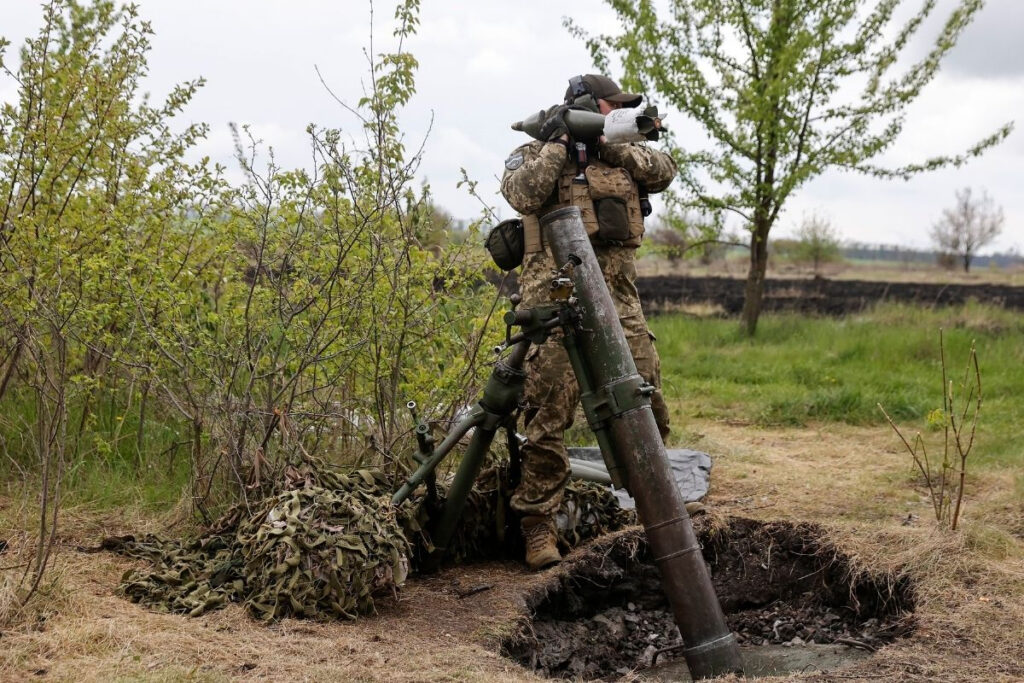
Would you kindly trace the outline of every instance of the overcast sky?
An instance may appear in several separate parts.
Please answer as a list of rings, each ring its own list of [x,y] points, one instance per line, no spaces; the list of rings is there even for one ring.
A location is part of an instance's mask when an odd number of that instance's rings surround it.
[[[310,123],[341,128],[358,136],[358,123],[324,90],[315,67],[338,97],[354,105],[366,78],[370,15],[367,0],[140,0],[142,14],[155,29],[147,89],[159,98],[175,83],[203,75],[207,81],[186,112],[190,120],[209,122],[212,131],[200,151],[234,169],[229,122],[246,123],[274,150],[280,165],[301,166],[310,158],[305,128]],[[496,191],[505,157],[527,138],[509,129],[509,123],[560,99],[570,76],[594,71],[586,49],[562,29],[561,17],[569,15],[592,33],[616,31],[614,15],[601,1],[523,0],[516,2],[425,0],[419,32],[406,46],[420,62],[415,100],[399,116],[411,149],[427,138],[420,178],[428,180],[438,203],[460,219],[479,216],[479,203],[456,185],[463,166],[486,199],[505,216],[513,214]],[[776,236],[789,234],[807,212],[815,212],[828,218],[846,240],[929,247],[928,231],[961,186],[985,189],[1006,212],[1005,231],[991,249],[1024,249],[1024,193],[1020,190],[1024,165],[1024,121],[1018,121],[1018,130],[999,147],[963,167],[922,175],[911,181],[885,181],[831,171],[800,189],[781,218]],[[883,160],[898,165],[942,153],[955,153],[1024,112],[1024,0],[990,0],[947,60],[942,72],[910,110],[904,138]],[[36,0],[0,0],[0,34],[12,41],[10,59],[24,38],[37,30],[41,14]],[[377,0],[376,52],[392,47],[389,27],[394,6]],[[682,134],[690,130],[680,113],[671,111],[668,119]],[[13,83],[0,77],[0,98],[11,98]],[[951,8],[954,0],[939,0],[940,8]],[[929,46],[919,40],[918,54]]]

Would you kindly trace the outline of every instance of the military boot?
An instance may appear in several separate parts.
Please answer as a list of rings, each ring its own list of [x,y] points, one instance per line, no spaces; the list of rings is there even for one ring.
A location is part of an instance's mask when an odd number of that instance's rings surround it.
[[[556,564],[562,559],[557,546],[557,539],[552,518],[547,516],[526,516],[521,520],[521,525],[526,548],[526,562],[531,570],[538,570]]]
[[[699,501],[685,502],[685,508],[688,514],[693,516],[707,513],[706,506]]]

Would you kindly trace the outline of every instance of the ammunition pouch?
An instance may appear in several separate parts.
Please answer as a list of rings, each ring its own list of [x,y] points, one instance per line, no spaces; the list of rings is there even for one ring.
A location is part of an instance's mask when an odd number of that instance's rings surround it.
[[[524,220],[519,218],[513,218],[501,222],[490,231],[485,239],[485,247],[496,265],[503,271],[511,271],[522,264],[525,251],[525,241]]]
[[[639,192],[636,184],[625,169],[616,167],[589,165],[585,173],[595,216],[597,243],[627,246],[633,246],[631,241],[635,240],[637,247],[643,232],[643,218],[639,203]]]
[[[595,246],[614,246],[635,248],[640,246],[644,232],[643,214],[641,208],[638,187],[626,169],[611,166],[599,160],[591,160],[581,177],[577,174],[575,164],[568,164],[557,182],[556,196],[535,215],[523,216],[525,251],[527,255],[545,250],[538,217],[555,209],[571,206],[578,206],[588,237]]]
[[[544,245],[538,216],[531,214],[522,217],[524,232],[524,248],[525,254],[534,254],[544,251]]]

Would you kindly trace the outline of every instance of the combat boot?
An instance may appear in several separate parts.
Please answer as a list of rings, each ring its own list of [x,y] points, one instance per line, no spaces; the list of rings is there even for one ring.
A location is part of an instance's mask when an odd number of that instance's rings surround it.
[[[685,508],[688,514],[693,516],[707,513],[706,506],[699,501],[685,502]]]
[[[547,516],[526,516],[520,521],[526,548],[526,562],[531,570],[538,570],[558,563],[562,559],[557,546],[557,540],[553,520]]]

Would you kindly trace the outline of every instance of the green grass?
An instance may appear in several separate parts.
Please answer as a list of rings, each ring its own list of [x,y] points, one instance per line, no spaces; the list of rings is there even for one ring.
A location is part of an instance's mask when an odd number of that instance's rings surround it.
[[[1021,399],[1024,394],[1024,315],[974,303],[961,307],[933,310],[904,306],[884,306],[866,314],[844,318],[810,318],[793,314],[763,315],[753,340],[741,334],[736,319],[700,319],[679,315],[656,316],[649,323],[657,336],[666,396],[682,405],[684,415],[700,418],[741,420],[764,426],[802,426],[815,422],[840,422],[857,425],[886,425],[878,403],[911,432],[925,428],[925,415],[942,404],[939,329],[943,330],[949,374],[962,380],[971,340],[975,340],[981,369],[984,399],[975,456],[982,461],[1024,465]]]
[[[137,412],[122,413],[112,402],[96,400],[90,417],[78,438],[81,411],[77,405],[71,410],[68,423],[64,471],[61,479],[62,503],[69,506],[85,505],[105,509],[134,505],[157,509],[172,507],[180,500],[190,481],[189,449],[180,434],[181,426],[170,419],[153,417],[148,421],[140,452],[137,443]],[[27,392],[11,392],[5,399],[5,410],[0,419],[0,456],[8,466],[7,475],[0,479],[10,485],[38,486],[41,472],[28,426],[35,423],[35,402]]]
[[[941,368],[939,360],[939,328],[944,330],[949,372],[962,378],[970,342],[976,339],[985,397],[973,461],[1024,469],[1024,410],[1024,314],[973,304],[934,311],[907,306],[885,306],[863,315],[840,318],[810,318],[797,315],[764,315],[753,340],[741,335],[737,320],[670,315],[653,318],[650,325],[657,335],[666,395],[675,414],[682,410],[683,421],[675,423],[676,435],[685,432],[686,417],[745,421],[755,425],[801,427],[814,423],[838,422],[889,429],[876,403],[880,403],[909,432],[926,429],[925,415],[941,405]],[[63,483],[67,505],[90,505],[103,509],[135,504],[159,510],[179,502],[189,483],[189,456],[179,424],[155,411],[147,426],[141,455],[136,449],[137,412],[120,413],[110,402],[98,401],[75,455],[70,451]],[[24,426],[34,424],[33,402],[12,392],[6,397],[4,414],[0,420],[0,455],[8,466],[5,483],[31,483],[40,476]],[[594,439],[581,416],[567,436],[567,443],[590,444]],[[81,413],[73,412],[68,431],[76,433]],[[1016,479],[1018,490],[1024,491],[1024,474]],[[941,433],[934,433],[932,443],[938,444]]]

